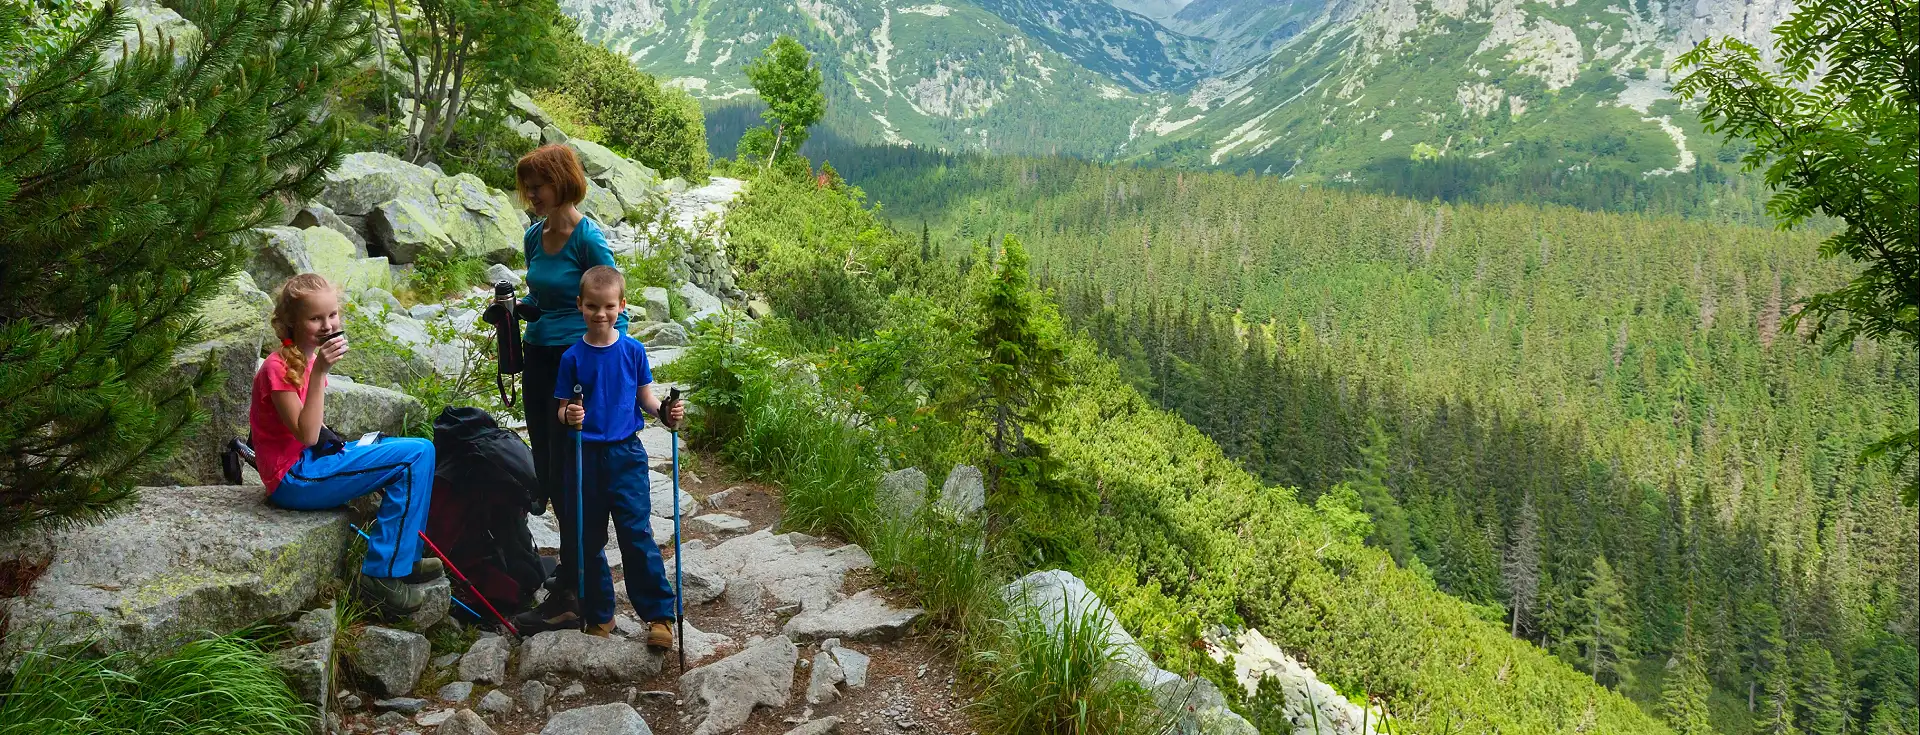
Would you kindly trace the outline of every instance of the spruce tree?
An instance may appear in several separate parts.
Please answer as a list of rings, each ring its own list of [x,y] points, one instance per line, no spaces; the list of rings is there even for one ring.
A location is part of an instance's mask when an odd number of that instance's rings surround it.
[[[987,445],[992,457],[988,488],[996,492],[1009,474],[1028,474],[1045,454],[1027,435],[1029,428],[1046,417],[1057,401],[1060,387],[1065,384],[1064,353],[1058,343],[1056,319],[1030,284],[1027,254],[1017,238],[1006,236],[995,258],[982,261],[987,273],[973,297],[978,321],[972,335],[972,343],[982,360],[959,381],[968,387],[951,393],[949,412],[984,422]]]
[[[1683,635],[1683,639],[1670,664],[1663,682],[1660,710],[1662,716],[1677,735],[1715,735],[1708,718],[1707,697],[1711,687],[1706,677],[1703,655],[1689,623]]]
[[[184,382],[170,374],[174,352],[200,335],[194,311],[241,265],[254,227],[283,221],[283,199],[315,195],[342,151],[342,129],[325,115],[331,90],[366,52],[363,17],[349,0],[179,0],[169,5],[199,30],[179,39],[154,39],[110,65],[103,56],[129,36],[131,24],[118,4],[106,3],[83,28],[26,70],[0,120],[0,233],[6,253],[0,259],[0,412],[0,535],[92,522],[132,502],[134,477],[166,453],[196,419],[196,394],[218,384],[211,368]]]
[[[1626,682],[1630,674],[1626,664],[1632,656],[1630,618],[1625,592],[1619,578],[1605,557],[1595,558],[1588,576],[1589,584],[1583,600],[1587,617],[1581,643],[1585,644],[1590,673],[1596,683],[1601,683],[1603,675],[1616,685]]]

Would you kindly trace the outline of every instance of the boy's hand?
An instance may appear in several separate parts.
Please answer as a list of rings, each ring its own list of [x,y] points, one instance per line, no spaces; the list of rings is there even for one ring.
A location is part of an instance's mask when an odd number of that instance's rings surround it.
[[[560,407],[559,412],[561,422],[577,430],[582,428],[585,414],[583,406],[569,401]]]
[[[684,400],[674,400],[669,405],[666,414],[664,423],[670,428],[677,429],[681,424],[684,418],[685,412],[685,405]]]

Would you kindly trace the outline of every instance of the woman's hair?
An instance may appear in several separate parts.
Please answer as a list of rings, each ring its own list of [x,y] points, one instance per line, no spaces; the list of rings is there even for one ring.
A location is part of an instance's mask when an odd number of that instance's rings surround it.
[[[524,206],[527,200],[527,181],[537,181],[551,184],[559,198],[571,204],[579,204],[585,197],[588,185],[581,165],[570,147],[558,144],[547,144],[539,147],[520,158],[516,166],[516,180],[520,200]]]
[[[304,273],[289,279],[280,289],[276,298],[271,322],[276,338],[282,341],[277,353],[282,357],[285,367],[284,378],[294,386],[300,387],[304,381],[307,359],[305,354],[293,340],[293,329],[300,317],[300,309],[313,295],[334,291],[334,287],[321,275],[313,273]]]

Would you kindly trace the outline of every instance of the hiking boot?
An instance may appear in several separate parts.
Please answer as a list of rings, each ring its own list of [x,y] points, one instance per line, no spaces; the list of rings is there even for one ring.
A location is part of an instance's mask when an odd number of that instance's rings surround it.
[[[438,557],[423,557],[415,563],[413,573],[401,578],[406,584],[422,584],[437,580],[444,576],[444,564]]]
[[[410,613],[424,605],[427,599],[427,591],[425,587],[406,583],[402,578],[373,577],[362,574],[358,586],[363,597],[377,606],[386,614],[398,616]]]
[[[512,623],[523,638],[552,630],[579,629],[581,622],[576,599],[572,591],[550,591],[545,600],[533,609],[516,615]]]
[[[583,629],[585,633],[598,637],[605,638],[611,638],[615,630],[614,622],[609,621],[601,624],[589,624]]]
[[[674,636],[672,627],[669,622],[661,621],[653,621],[648,624],[647,645],[652,648],[664,650],[671,649],[674,643]]]

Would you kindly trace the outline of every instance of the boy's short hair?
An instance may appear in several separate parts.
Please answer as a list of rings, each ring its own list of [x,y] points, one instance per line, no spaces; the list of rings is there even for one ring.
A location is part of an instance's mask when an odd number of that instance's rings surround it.
[[[625,287],[625,277],[618,269],[604,265],[596,265],[583,273],[580,283],[580,291],[583,296],[591,290],[597,290],[605,288],[614,288],[624,299]]]
[[[551,184],[557,197],[571,204],[577,205],[583,201],[588,186],[583,169],[571,147],[559,144],[549,144],[538,147],[519,159],[516,166],[516,183],[523,206],[526,201],[528,181],[536,181]]]

